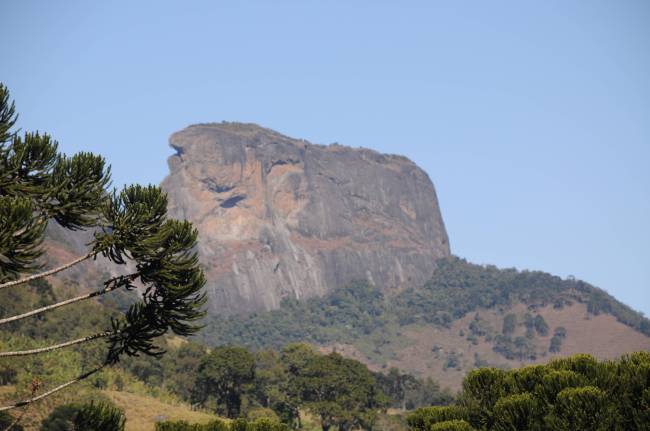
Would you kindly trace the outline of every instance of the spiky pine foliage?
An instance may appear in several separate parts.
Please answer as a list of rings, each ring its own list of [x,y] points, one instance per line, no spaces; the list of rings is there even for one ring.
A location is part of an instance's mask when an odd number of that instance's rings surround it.
[[[205,281],[204,274],[199,265],[197,253],[193,251],[197,240],[197,231],[188,221],[166,220],[167,197],[158,187],[131,186],[126,188],[120,193],[114,193],[104,210],[104,217],[111,222],[95,235],[95,249],[115,263],[135,262],[137,277],[145,287],[142,302],[132,305],[123,319],[112,321],[113,331],[110,340],[109,362],[117,362],[122,352],[130,355],[140,353],[157,354],[151,340],[171,330],[178,335],[186,336],[194,333],[200,328],[192,323],[203,316],[202,306],[205,302],[205,296],[201,291]]]
[[[126,420],[123,411],[107,403],[96,403],[92,402],[82,406],[76,415],[74,422],[74,431],[124,431]]]
[[[107,337],[108,349],[106,364],[114,364],[124,355],[132,356],[140,354],[159,355],[165,352],[157,350],[154,343],[156,338],[170,331],[182,336],[191,335],[201,328],[195,322],[203,316],[205,278],[196,254],[197,232],[190,222],[167,219],[167,197],[158,186],[131,185],[120,191],[109,192],[110,170],[102,157],[89,153],[80,153],[69,157],[59,153],[57,143],[46,134],[26,133],[21,138],[12,129],[17,117],[6,88],[0,83],[0,289],[17,286],[67,268],[87,259],[101,255],[113,264],[136,268],[133,273],[105,280],[102,290],[23,314],[0,320],[3,324],[119,289],[131,289],[138,285],[143,287],[141,301],[131,306],[124,316],[113,320],[109,330],[81,339],[30,352],[0,352],[6,356],[35,354],[89,341],[101,337]],[[21,279],[20,275],[38,269],[45,229],[49,222],[55,222],[69,230],[92,228],[95,232],[87,255],[56,269]]]
[[[68,158],[58,153],[58,143],[46,134],[26,133],[22,137],[12,130],[17,118],[14,103],[10,103],[8,89],[0,83],[0,283],[15,278],[21,273],[36,270],[39,266],[35,261],[43,252],[41,245],[48,220],[53,219],[65,228],[73,230],[96,226],[101,214],[100,210],[107,197],[106,188],[110,181],[110,169],[103,158],[89,153],[80,153]]]

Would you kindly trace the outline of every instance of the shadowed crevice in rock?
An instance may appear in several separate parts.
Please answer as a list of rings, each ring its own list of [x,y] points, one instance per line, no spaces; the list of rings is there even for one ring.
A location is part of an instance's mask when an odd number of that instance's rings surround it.
[[[219,205],[223,208],[232,208],[238,204],[238,203],[246,198],[246,196],[238,195],[227,199]]]

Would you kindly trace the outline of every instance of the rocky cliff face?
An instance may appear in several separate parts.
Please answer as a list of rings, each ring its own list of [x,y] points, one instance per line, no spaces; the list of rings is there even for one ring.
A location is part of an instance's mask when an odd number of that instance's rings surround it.
[[[200,255],[207,271],[210,314],[278,308],[283,298],[305,298],[321,294],[356,279],[366,279],[382,290],[398,289],[404,286],[423,284],[431,276],[434,259],[450,255],[449,244],[433,185],[425,172],[404,157],[336,145],[322,146],[291,138],[252,124],[223,123],[191,126],[172,135],[170,143],[177,153],[169,158],[170,175],[161,184],[170,197],[170,216],[192,220],[200,231]]]

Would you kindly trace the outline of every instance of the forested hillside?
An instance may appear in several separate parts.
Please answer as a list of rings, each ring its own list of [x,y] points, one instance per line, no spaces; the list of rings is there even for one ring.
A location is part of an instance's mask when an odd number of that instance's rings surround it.
[[[585,351],[610,358],[626,352],[650,348],[650,321],[602,290],[580,280],[564,279],[537,271],[520,271],[473,264],[458,258],[453,257],[437,261],[434,277],[424,286],[410,288],[391,296],[382,293],[365,282],[353,283],[321,298],[313,298],[303,302],[287,299],[278,310],[234,317],[210,319],[201,336],[209,345],[240,344],[256,349],[281,346],[291,342],[309,342],[321,346],[334,346],[379,368],[393,365],[435,376],[455,387],[459,384],[463,374],[475,367],[489,364],[507,367],[523,362],[541,361],[546,357]],[[602,324],[617,329],[615,346],[606,351],[595,351],[593,346],[581,344],[580,335],[587,327],[595,328]],[[425,367],[400,359],[400,352],[415,350]],[[417,343],[431,341],[429,345],[417,350]],[[434,334],[440,335],[441,341],[437,343]],[[603,341],[594,338],[596,344]]]

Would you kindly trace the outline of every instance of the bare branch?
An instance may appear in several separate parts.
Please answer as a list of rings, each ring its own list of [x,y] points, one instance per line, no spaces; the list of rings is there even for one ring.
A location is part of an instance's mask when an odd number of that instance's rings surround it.
[[[0,407],[0,412],[6,411],[23,406],[36,402],[53,394],[60,391],[73,384],[83,380],[98,372],[104,368],[107,365],[105,364],[88,372],[84,373],[79,376],[48,391],[38,396],[27,399],[8,406]]]
[[[79,344],[97,339],[106,337],[117,333],[113,331],[104,331],[106,332],[99,333],[69,341],[45,347],[28,350],[8,352],[0,352],[0,358],[5,357],[9,357],[24,356],[43,353],[49,352],[74,345]]]
[[[79,296],[53,304],[46,306],[21,314],[5,318],[0,320],[0,325],[23,319],[35,315],[52,310],[84,300],[103,295],[123,286],[125,282],[132,281],[139,276],[138,272],[130,275],[116,277],[110,280],[105,283],[106,287],[100,290]]]
[[[39,279],[44,278],[62,271],[67,269],[88,259],[95,256],[98,253],[94,252],[91,252],[59,267],[40,273],[36,274],[20,279],[7,282],[0,285],[0,289],[2,289],[14,286],[23,284]]]

